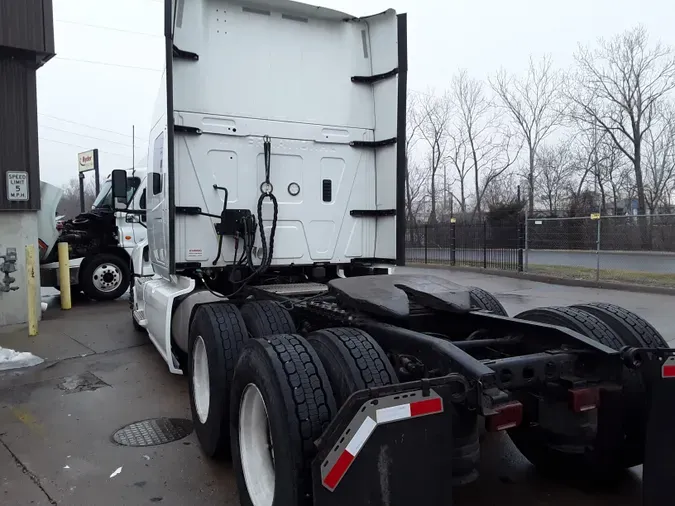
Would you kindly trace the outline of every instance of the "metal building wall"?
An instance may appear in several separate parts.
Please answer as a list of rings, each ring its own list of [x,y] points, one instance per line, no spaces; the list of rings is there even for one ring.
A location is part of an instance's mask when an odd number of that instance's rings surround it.
[[[37,69],[54,55],[54,42],[52,0],[0,0],[0,211],[30,211],[38,210],[40,206],[40,176],[39,172],[36,73]],[[27,171],[29,178],[29,201],[8,201],[6,173],[10,171]]]

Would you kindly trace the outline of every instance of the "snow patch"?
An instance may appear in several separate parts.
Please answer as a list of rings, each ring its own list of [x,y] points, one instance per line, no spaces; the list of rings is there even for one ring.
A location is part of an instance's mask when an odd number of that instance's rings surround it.
[[[25,367],[31,367],[42,363],[44,360],[28,352],[18,352],[14,350],[0,347],[0,371]]]

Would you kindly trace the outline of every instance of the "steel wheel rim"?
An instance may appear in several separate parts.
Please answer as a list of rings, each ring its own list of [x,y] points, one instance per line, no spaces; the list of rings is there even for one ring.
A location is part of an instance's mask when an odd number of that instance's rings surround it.
[[[205,344],[202,337],[198,336],[195,342],[193,350],[193,396],[198,418],[201,424],[205,424],[208,418],[210,407],[210,383],[208,361]]]
[[[93,284],[97,290],[107,293],[114,291],[121,286],[123,277],[121,269],[116,265],[108,263],[105,263],[98,266],[94,271],[92,278]]]
[[[243,392],[240,405],[239,426],[239,440],[241,463],[248,494],[254,506],[272,506],[274,500],[275,480],[274,453],[268,415],[264,400],[258,388],[253,384],[248,384]]]

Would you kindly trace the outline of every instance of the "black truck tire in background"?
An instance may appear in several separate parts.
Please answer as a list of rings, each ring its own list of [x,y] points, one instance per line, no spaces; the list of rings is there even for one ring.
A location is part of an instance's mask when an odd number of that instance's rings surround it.
[[[565,444],[555,444],[553,435],[545,430],[539,425],[529,426],[526,406],[524,420],[520,427],[509,431],[510,438],[523,455],[539,469],[561,478],[581,479],[587,481],[611,481],[620,476],[626,467],[631,467],[640,463],[634,460],[641,458],[642,453],[636,450],[633,437],[628,433],[631,422],[631,409],[644,393],[644,386],[640,376],[626,369],[623,377],[625,411],[616,415],[624,417],[623,423],[627,422],[625,439],[616,443],[622,446],[616,452],[622,458],[610,458],[592,443],[579,441],[575,446],[573,439],[566,435]],[[613,349],[617,350],[623,347],[625,343],[617,333],[600,319],[580,309],[563,307],[532,309],[519,314],[515,318],[561,326],[573,330]],[[589,423],[584,418],[591,415],[577,414],[580,424]]]
[[[379,345],[369,334],[362,330],[354,328],[331,328],[313,332],[307,336],[307,340],[315,350],[325,369],[333,390],[338,407],[342,406],[351,394],[359,390],[398,383],[398,379],[394,368],[383,350]]]
[[[606,324],[622,337],[624,344],[632,346],[652,348],[669,348],[668,344],[661,334],[648,322],[636,314],[619,306],[607,303],[595,302],[597,303],[588,303],[571,306],[592,314]]]
[[[653,348],[668,348],[669,346],[661,334],[648,322],[633,312],[613,304],[596,302],[576,305],[572,307],[591,314],[604,322],[620,337],[623,345],[627,346]],[[627,375],[640,376],[641,382],[635,378],[627,389],[630,396],[630,401],[627,407],[626,420],[627,429],[626,440],[626,450],[623,455],[624,465],[630,467],[643,463],[649,404],[648,382],[641,371],[626,371]]]
[[[338,413],[329,380],[319,358],[307,341],[298,335],[275,335],[265,339],[252,339],[247,342],[238,361],[232,383],[230,410],[230,435],[234,467],[241,506],[254,506],[262,503],[253,496],[268,488],[266,503],[277,505],[289,505],[311,504],[312,485],[311,462],[315,454],[314,441],[322,435],[331,420]],[[269,452],[255,443],[254,431],[249,428],[257,424],[244,423],[240,432],[240,420],[248,418],[249,395],[261,397],[263,406],[257,410],[258,414],[264,413],[267,423]],[[274,478],[272,488],[262,486],[264,472],[271,467]],[[249,491],[247,478],[258,482],[258,486]],[[268,458],[272,463],[264,466],[259,463]]]
[[[503,306],[494,295],[478,287],[467,287],[470,292],[470,302],[472,307],[476,307],[480,309],[489,311],[500,316],[509,316]]]
[[[131,276],[130,264],[128,260],[115,254],[109,253],[101,253],[82,261],[86,262],[82,267],[79,274],[79,283],[83,293],[92,299],[99,301],[105,301],[117,299],[125,293],[129,287]]]
[[[229,435],[229,397],[232,378],[238,357],[248,337],[247,330],[239,309],[231,304],[218,302],[198,306],[193,315],[189,330],[187,370],[189,385],[190,402],[195,430],[202,449],[207,456],[215,458],[228,456],[230,448]],[[201,418],[196,397],[195,388],[202,393],[206,387],[208,408]],[[206,376],[200,373],[204,358],[206,362]]]
[[[261,301],[248,302],[241,306],[241,313],[251,337],[256,338],[261,338],[277,334],[296,334],[296,327],[292,318],[289,312],[277,302],[269,300],[263,300]]]

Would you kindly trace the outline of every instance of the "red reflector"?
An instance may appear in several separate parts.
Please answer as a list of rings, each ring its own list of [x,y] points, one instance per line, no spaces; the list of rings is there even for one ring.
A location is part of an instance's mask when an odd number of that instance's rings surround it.
[[[435,398],[431,399],[422,401],[414,402],[410,404],[411,417],[419,416],[442,412],[443,408],[441,398]]]
[[[582,388],[580,389],[573,389],[569,390],[570,396],[570,409],[577,413],[582,413],[597,408],[600,398],[600,392],[598,388]]]
[[[502,405],[496,408],[497,412],[496,414],[485,417],[486,431],[495,432],[510,429],[519,426],[522,421],[523,415],[523,407],[521,403],[517,401],[515,401]]]
[[[340,481],[354,460],[355,457],[345,450],[344,450],[334,465],[324,479],[324,485],[330,489],[334,489]]]
[[[675,365],[673,365],[667,364],[669,365],[664,365],[662,371],[662,377],[665,378],[675,378]]]
[[[40,250],[45,250],[48,248],[45,242],[40,239],[38,239],[38,245]]]

